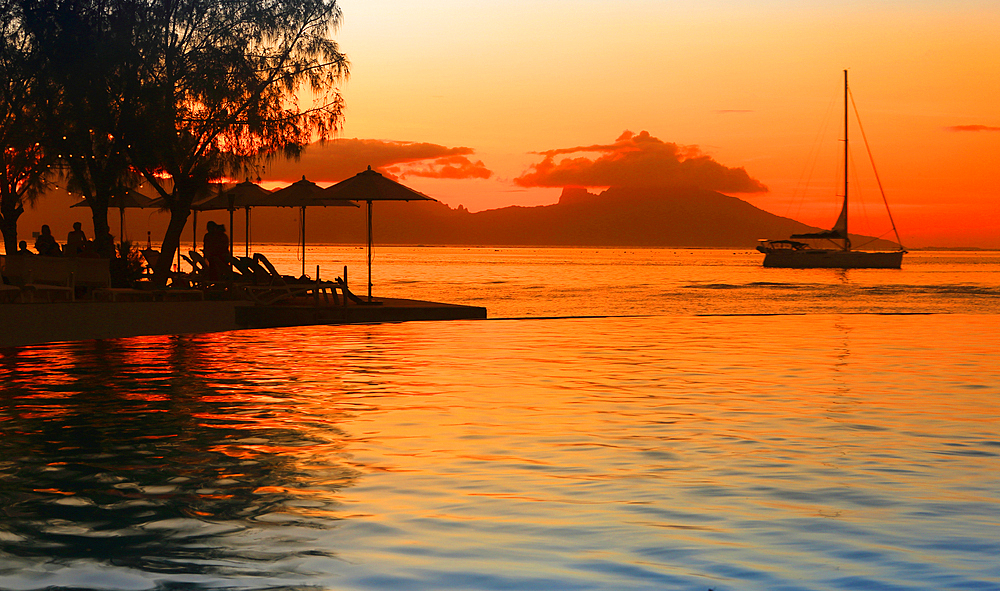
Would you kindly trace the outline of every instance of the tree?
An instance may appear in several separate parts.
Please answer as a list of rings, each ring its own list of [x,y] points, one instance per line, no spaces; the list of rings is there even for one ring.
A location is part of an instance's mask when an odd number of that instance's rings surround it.
[[[144,8],[145,22],[135,42],[142,58],[140,102],[125,144],[131,163],[165,200],[171,216],[154,273],[154,281],[164,284],[194,199],[207,193],[211,182],[231,173],[237,176],[270,154],[296,155],[310,140],[326,138],[341,126],[343,102],[336,85],[348,75],[348,62],[331,37],[342,16],[335,0],[228,0],[180,0],[173,2],[150,2]],[[308,89],[315,97],[309,107],[300,106],[298,93]]]
[[[161,195],[171,216],[153,278],[164,284],[193,200],[207,192],[212,181],[247,170],[269,154],[296,155],[309,141],[326,138],[340,128],[343,103],[336,85],[348,75],[347,60],[331,37],[342,16],[335,0],[33,0],[18,0],[25,28],[39,48],[41,76],[53,87],[61,131],[41,146],[60,160],[67,176],[67,189],[83,195],[93,211],[95,239],[107,255],[111,249],[107,212],[110,196],[144,179]],[[298,93],[307,90],[315,97],[310,107],[300,106]]]
[[[0,14],[6,15],[0,25],[0,145],[0,222],[6,253],[16,253],[18,240],[17,223],[26,203],[32,203],[45,188],[52,160],[43,149],[40,140],[44,133],[46,98],[44,94],[44,81],[38,74],[36,55],[31,38],[24,29],[18,4],[13,0],[0,0]]]
[[[117,192],[135,185],[140,178],[129,164],[125,148],[125,128],[130,126],[137,111],[139,85],[136,78],[141,68],[141,56],[137,52],[133,40],[141,23],[136,20],[142,6],[131,0],[20,0],[25,32],[32,37],[37,48],[39,74],[52,89],[53,97],[43,115],[55,122],[42,145],[43,151],[58,160],[69,191],[83,195],[91,209],[97,250],[109,259],[115,254],[107,218],[109,198]]]

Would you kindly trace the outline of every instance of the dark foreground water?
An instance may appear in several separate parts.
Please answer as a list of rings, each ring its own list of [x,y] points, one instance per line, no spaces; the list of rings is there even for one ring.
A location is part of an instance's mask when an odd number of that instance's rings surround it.
[[[603,317],[325,327],[57,344],[3,351],[0,369],[0,589],[595,589],[779,590],[784,589],[1000,589],[1000,340],[996,260],[917,266],[877,280],[876,273],[774,273],[751,266],[744,254],[643,251],[648,260],[629,276],[618,254],[552,250],[475,253],[479,264],[455,249],[433,263],[434,249],[402,249],[385,254],[381,293],[467,301],[478,293],[501,317],[550,316],[582,309]],[[614,272],[625,285],[647,286],[651,317],[611,315],[621,303],[599,287]],[[491,256],[521,259],[522,270],[490,277]],[[790,314],[753,315],[782,298]],[[857,313],[863,306],[900,314]]]

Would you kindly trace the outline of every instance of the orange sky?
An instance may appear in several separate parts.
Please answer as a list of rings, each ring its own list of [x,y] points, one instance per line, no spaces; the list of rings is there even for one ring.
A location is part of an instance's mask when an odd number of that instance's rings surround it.
[[[839,211],[843,69],[849,69],[851,85],[904,246],[1000,246],[1000,2],[972,0],[836,0],[812,3],[802,0],[710,0],[682,3],[659,0],[539,0],[491,1],[339,0],[345,17],[335,36],[350,60],[352,75],[342,88],[347,105],[345,126],[337,141],[307,150],[301,162],[268,162],[262,176],[269,188],[305,176],[323,185],[339,181],[371,165],[452,206],[476,211],[512,205],[544,205],[558,201],[561,182],[585,185],[629,179],[648,185],[656,176],[704,180],[703,185],[740,197],[763,209],[816,226],[831,227]],[[852,131],[852,232],[893,238],[856,126]],[[82,210],[65,211],[72,198],[52,196],[20,219],[23,235],[48,222],[61,237]],[[132,233],[140,237],[150,227],[158,240],[161,213],[129,212],[139,223]]]
[[[819,2],[776,0],[751,3],[725,0],[681,4],[659,0],[547,0],[500,2],[340,0],[345,20],[336,37],[352,62],[352,74],[344,89],[348,113],[342,139],[360,138],[353,158],[341,150],[324,164],[319,152],[292,166],[274,165],[265,179],[294,178],[304,171],[315,181],[338,181],[367,160],[404,163],[391,169],[407,183],[453,206],[461,204],[474,211],[514,204],[546,204],[558,200],[559,188],[523,186],[523,178],[553,150],[614,143],[626,130],[697,151],[729,168],[741,168],[770,191],[737,195],[766,210],[820,226],[830,226],[837,213],[842,70],[849,68],[853,92],[905,245],[1000,246],[1000,114],[996,102],[1000,86],[1000,3],[968,0],[847,1]],[[853,217],[854,231],[879,234],[888,230],[877,192],[861,175],[857,186],[866,206]],[[859,141],[853,157],[859,166],[867,161]],[[576,153],[565,157],[597,159],[601,154]]]

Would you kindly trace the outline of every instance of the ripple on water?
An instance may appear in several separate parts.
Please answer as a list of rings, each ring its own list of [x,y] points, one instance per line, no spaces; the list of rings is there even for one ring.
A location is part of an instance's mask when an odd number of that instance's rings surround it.
[[[990,316],[820,316],[610,318],[326,327],[29,347],[0,363],[4,385],[0,406],[0,587],[14,589],[285,588],[388,589],[984,589],[1000,587],[995,530],[1000,501],[996,457],[1000,450],[1000,372],[992,361],[1000,341]]]

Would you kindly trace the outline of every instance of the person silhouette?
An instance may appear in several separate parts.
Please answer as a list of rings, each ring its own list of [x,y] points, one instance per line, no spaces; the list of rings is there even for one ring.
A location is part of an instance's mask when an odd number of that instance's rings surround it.
[[[37,238],[35,242],[35,249],[39,255],[46,256],[60,256],[61,250],[59,245],[54,238],[48,225],[41,225],[41,233]]]
[[[82,229],[82,224],[79,222],[74,222],[73,226],[73,230],[69,232],[64,250],[65,254],[69,256],[78,256],[82,254],[87,242],[86,236]]]
[[[229,248],[229,239],[224,225],[209,221],[207,225],[207,231],[203,239],[203,251],[208,264],[208,280],[218,280],[223,278],[228,274],[230,253]]]
[[[22,255],[29,255],[33,256],[35,254],[28,249],[27,242],[23,240],[21,240],[18,245],[18,249],[15,254]]]

